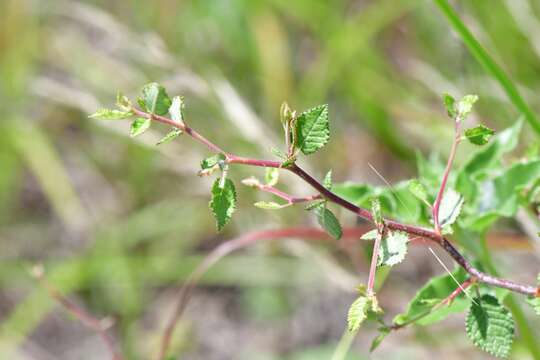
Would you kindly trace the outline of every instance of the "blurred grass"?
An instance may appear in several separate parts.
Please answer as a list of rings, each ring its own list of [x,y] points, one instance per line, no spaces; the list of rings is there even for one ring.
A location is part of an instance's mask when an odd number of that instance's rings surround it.
[[[450,29],[434,3],[420,0],[394,1],[231,0],[223,1],[53,1],[4,0],[0,6],[0,225],[1,343],[7,348],[45,340],[38,336],[49,320],[55,304],[27,277],[27,267],[36,262],[45,262],[50,279],[61,290],[72,295],[98,314],[115,316],[119,325],[114,329],[129,358],[138,359],[151,350],[137,342],[137,336],[157,337],[160,329],[149,318],[160,305],[155,302],[170,287],[181,283],[208,250],[224,239],[252,229],[314,222],[297,209],[273,215],[249,207],[261,195],[239,188],[240,208],[224,234],[217,235],[207,206],[209,181],[194,175],[205,150],[185,139],[156,150],[152,146],[159,130],[136,142],[125,137],[127,124],[91,122],[86,116],[101,104],[110,106],[118,89],[132,96],[147,80],[163,81],[171,93],[186,95],[188,122],[217,142],[236,153],[270,157],[268,147],[281,139],[278,109],[283,99],[299,110],[324,102],[330,103],[333,136],[328,148],[309,163],[316,175],[333,168],[336,180],[379,181],[367,167],[368,160],[393,181],[414,173],[414,151],[446,153],[453,132],[445,118],[438,98],[443,91],[480,94],[478,118],[499,130],[514,122],[521,111],[533,119],[540,105],[537,93],[540,86],[539,57],[533,24],[521,21],[525,2],[535,11],[526,15],[538,22],[540,4],[536,1],[503,2],[481,1],[452,3],[460,17],[492,58],[486,58],[469,36],[466,42],[477,51],[475,58]],[[248,316],[266,318],[298,310],[298,302],[279,301],[259,309],[252,304],[279,293],[287,299],[306,289],[323,289],[333,284],[308,257],[294,256],[287,246],[271,244],[226,259],[205,278],[204,285],[233,288],[244,294]],[[293,359],[330,353],[340,334],[344,319],[336,318],[338,330],[269,354]],[[337,256],[344,269],[363,280],[364,270],[325,247],[324,256]],[[496,62],[502,70],[494,72],[511,96],[507,97],[477,60],[492,69]],[[188,332],[183,337],[188,354],[201,341]],[[292,192],[309,191],[285,175],[284,183]],[[239,168],[232,173],[236,181],[253,171]],[[534,139],[530,131],[521,142],[524,147]],[[55,357],[61,351],[45,341]],[[416,276],[408,280],[420,283],[426,278]],[[422,351],[416,348],[416,358],[422,358]],[[344,216],[343,220],[352,226],[353,220]]]

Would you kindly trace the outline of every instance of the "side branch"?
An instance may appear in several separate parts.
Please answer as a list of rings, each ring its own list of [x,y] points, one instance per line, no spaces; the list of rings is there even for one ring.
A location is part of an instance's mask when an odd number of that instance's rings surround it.
[[[133,112],[137,115],[143,117],[178,128],[213,151],[224,154],[226,158],[226,162],[232,164],[240,164],[261,167],[283,168],[293,173],[301,178],[321,194],[322,197],[356,214],[360,217],[373,223],[373,220],[370,211],[357,206],[327,189],[318,181],[294,163],[287,166],[283,167],[281,162],[277,161],[265,160],[246,158],[227,153],[219,147],[185,124],[176,122],[171,119],[161,116],[144,112],[139,109],[133,108]],[[520,284],[504,279],[498,278],[482,272],[474,267],[444,236],[436,232],[422,227],[400,223],[396,221],[384,219],[385,225],[388,229],[401,231],[433,241],[443,248],[454,260],[479,282],[509,290],[531,296],[540,296],[540,289],[533,286]]]

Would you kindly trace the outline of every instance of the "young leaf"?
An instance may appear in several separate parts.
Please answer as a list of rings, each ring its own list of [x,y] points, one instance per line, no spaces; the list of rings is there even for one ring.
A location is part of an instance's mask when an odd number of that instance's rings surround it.
[[[318,199],[318,200],[313,201],[305,207],[305,210],[310,211],[316,209],[320,207],[324,207],[326,200],[322,199]]]
[[[289,206],[289,204],[281,204],[274,202],[263,201],[259,201],[259,202],[254,203],[254,206],[262,209],[274,210],[281,209],[285,207]]]
[[[335,239],[340,239],[342,235],[342,229],[340,224],[338,220],[335,216],[330,210],[323,206],[316,209],[317,218],[319,223],[324,230]]]
[[[112,109],[100,109],[88,117],[103,120],[110,120],[125,119],[130,117],[134,115],[132,111],[123,111]]]
[[[140,135],[150,128],[151,123],[151,119],[145,118],[137,118],[132,122],[130,130],[130,136],[133,137]]]
[[[378,231],[376,228],[365,233],[361,236],[361,240],[374,240],[376,239],[378,235]]]
[[[488,143],[490,138],[495,134],[495,131],[483,125],[478,126],[465,130],[465,135],[468,140],[473,144],[478,145],[484,145]]]
[[[384,265],[391,266],[395,265],[399,263],[404,259],[407,252],[407,244],[409,240],[407,234],[403,232],[396,231],[392,231],[387,233],[383,238],[381,243],[378,261],[378,266]]]
[[[508,357],[513,342],[515,325],[514,320],[510,312],[500,304],[496,297],[487,294],[475,299],[475,302],[471,303],[471,307],[466,319],[466,332],[468,336],[476,346],[494,356],[502,358]]]
[[[332,188],[332,170],[329,170],[325,176],[324,180],[323,181],[323,185],[326,189],[331,190]]]
[[[293,116],[293,112],[287,103],[288,102],[283,102],[280,108],[280,120],[282,124],[284,127],[288,126],[288,123],[292,120]]]
[[[370,349],[369,351],[372,352],[380,345],[387,335],[391,333],[391,328],[384,326],[385,327],[381,327],[378,329],[379,333],[374,339],[371,344]]]
[[[172,103],[164,87],[154,82],[148,84],[143,87],[141,92],[145,110],[150,113],[159,115],[163,115],[167,114]]]
[[[444,94],[443,95],[443,102],[447,111],[448,116],[453,119],[455,118],[457,113],[455,103],[455,98],[450,95],[446,93]]]
[[[455,282],[461,283],[466,279],[466,273],[460,266],[451,274],[445,274],[433,278],[419,290],[407,306],[406,311],[394,317],[393,322],[397,325],[401,325],[413,321],[417,324],[422,325],[429,325],[443,320],[450,314],[464,311],[469,303],[468,298],[457,297],[451,304],[434,309],[434,306],[449,296],[459,285]]]
[[[252,176],[251,177],[244,179],[240,182],[244,185],[251,187],[257,187],[262,186],[262,185],[258,179]]]
[[[279,169],[275,168],[266,168],[265,173],[265,181],[266,185],[270,186],[274,186],[278,183],[279,177]]]
[[[182,130],[181,130],[177,128],[173,128],[170,132],[165,135],[156,145],[159,145],[170,142],[171,141],[183,133]]]
[[[533,298],[527,298],[526,300],[528,304],[532,306],[536,313],[536,314],[540,316],[540,297],[535,297]]]
[[[175,96],[172,101],[172,103],[168,110],[172,120],[173,120],[177,123],[182,123],[184,122],[183,111],[185,105],[183,101],[183,98],[179,96]]]
[[[287,155],[282,151],[274,147],[273,146],[270,150],[272,154],[279,158],[283,160],[285,160],[287,159]]]
[[[330,135],[328,115],[328,105],[321,105],[308,110],[299,115],[296,122],[296,146],[306,155],[312,154],[324,146],[328,141]]]
[[[132,105],[132,104],[128,97],[127,97],[120,92],[117,92],[116,103],[117,106],[124,111],[131,111]]]
[[[220,162],[225,160],[225,155],[221,153],[214,155],[203,160],[202,160],[200,165],[202,170],[207,170],[212,168],[219,164]]]
[[[368,296],[361,296],[355,300],[351,305],[349,309],[347,318],[348,328],[349,332],[354,332],[358,331],[360,327],[363,322],[367,317],[367,313],[370,307],[370,302]]]
[[[209,206],[213,213],[216,220],[218,232],[222,230],[222,229],[231,218],[236,206],[236,191],[233,182],[229,179],[225,179],[224,186],[220,188],[220,179],[216,179],[212,188],[212,198],[209,204]]]
[[[463,197],[453,189],[448,188],[445,192],[442,199],[439,210],[439,223],[441,227],[452,225],[456,220],[460,213],[463,203]]]
[[[461,121],[468,117],[472,110],[473,106],[476,102],[478,100],[478,96],[476,95],[466,95],[456,104],[456,108],[457,114],[456,121]]]
[[[381,206],[380,202],[378,198],[373,198],[371,201],[372,212],[373,220],[377,227],[381,226],[383,222],[382,214],[381,210]]]
[[[427,204],[429,204],[427,198],[427,191],[423,185],[420,181],[416,179],[412,179],[411,181],[410,179],[408,186],[408,190],[416,197],[420,200]]]

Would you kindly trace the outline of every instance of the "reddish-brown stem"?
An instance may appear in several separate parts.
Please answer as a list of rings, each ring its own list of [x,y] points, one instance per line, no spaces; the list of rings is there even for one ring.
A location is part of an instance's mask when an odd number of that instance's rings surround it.
[[[262,167],[282,168],[292,172],[304,180],[320,193],[322,197],[356,214],[365,220],[372,221],[371,213],[367,210],[357,206],[342,198],[326,188],[318,181],[294,163],[284,168],[279,161],[262,160],[246,158],[227,153],[191,128],[182,123],[177,123],[170,119],[162,116],[147,113],[135,108],[132,110],[136,115],[148,118],[180,129],[215,152],[221,153],[225,154],[228,163],[233,164],[241,164]],[[485,273],[473,267],[449,241],[439,232],[413,225],[403,224],[393,220],[385,219],[384,221],[386,229],[402,231],[434,241],[440,246],[461,266],[472,276],[477,278],[478,281],[489,285],[507,289],[527,295],[540,297],[540,288],[528,285],[519,284],[508,280],[495,277]],[[452,161],[447,162],[451,165],[455,151],[453,149],[451,157]],[[447,173],[445,183],[448,176]]]
[[[367,291],[368,296],[374,294],[373,288],[374,289],[376,270],[378,261],[379,251],[380,246],[383,235],[384,228],[381,226],[379,226],[377,234],[373,247],[373,251],[370,266],[370,271],[368,276]]]
[[[449,305],[457,296],[463,292],[470,286],[475,283],[476,279],[473,277],[467,279],[459,286],[445,299],[440,303],[443,305]]]
[[[64,296],[54,287],[46,279],[43,268],[39,265],[33,268],[32,275],[39,280],[43,287],[48,291],[49,295],[61,305],[66,311],[70,313],[85,326],[96,332],[100,337],[107,348],[113,360],[123,360],[123,356],[116,351],[113,340],[108,334],[104,326],[102,321],[93,316]]]
[[[259,184],[254,186],[261,191],[265,192],[270,193],[286,201],[289,205],[321,199],[323,197],[319,194],[316,194],[308,196],[302,197],[296,197],[286,193],[270,185]]]
[[[435,232],[440,235],[441,233],[441,228],[439,220],[439,211],[442,200],[448,179],[459,143],[461,139],[460,130],[460,122],[455,121],[455,134],[451,149],[445,170],[444,171],[440,187],[435,201],[432,208],[432,215],[434,224]]]

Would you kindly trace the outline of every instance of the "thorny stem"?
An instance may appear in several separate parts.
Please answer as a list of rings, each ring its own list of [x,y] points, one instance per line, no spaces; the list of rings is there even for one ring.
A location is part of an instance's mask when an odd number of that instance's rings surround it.
[[[48,292],[50,296],[60,304],[64,309],[70,313],[85,326],[93,330],[99,335],[109,352],[112,360],[123,360],[123,356],[116,351],[113,340],[106,331],[107,327],[104,321],[96,318],[64,296],[54,287],[47,280],[45,276],[43,267],[41,265],[37,265],[31,271],[32,275],[37,279]]]
[[[446,186],[447,182],[449,176],[459,143],[461,141],[460,128],[460,122],[455,120],[455,134],[448,160],[437,196],[432,208],[432,215],[434,223],[434,227],[437,234],[441,235],[441,228],[439,220],[439,211],[442,200]]]
[[[513,291],[530,296],[540,297],[540,288],[528,285],[519,284],[512,281],[495,277],[485,273],[475,268],[444,236],[437,232],[418,226],[405,224],[385,218],[384,222],[387,229],[401,231],[428,239],[436,243],[440,246],[462,267],[472,276],[477,278],[479,282]],[[170,119],[162,116],[147,113],[133,107],[133,112],[137,115],[181,129],[187,134],[208,147],[212,151],[225,154],[227,162],[231,164],[241,164],[262,167],[282,168],[281,163],[277,161],[263,160],[246,158],[227,153],[194,130],[182,123],[177,123]],[[317,180],[307,173],[295,163],[283,168],[297,175],[319,192],[324,198],[356,214],[363,219],[373,222],[371,213],[366,209],[359,207],[344,199],[327,189]]]

